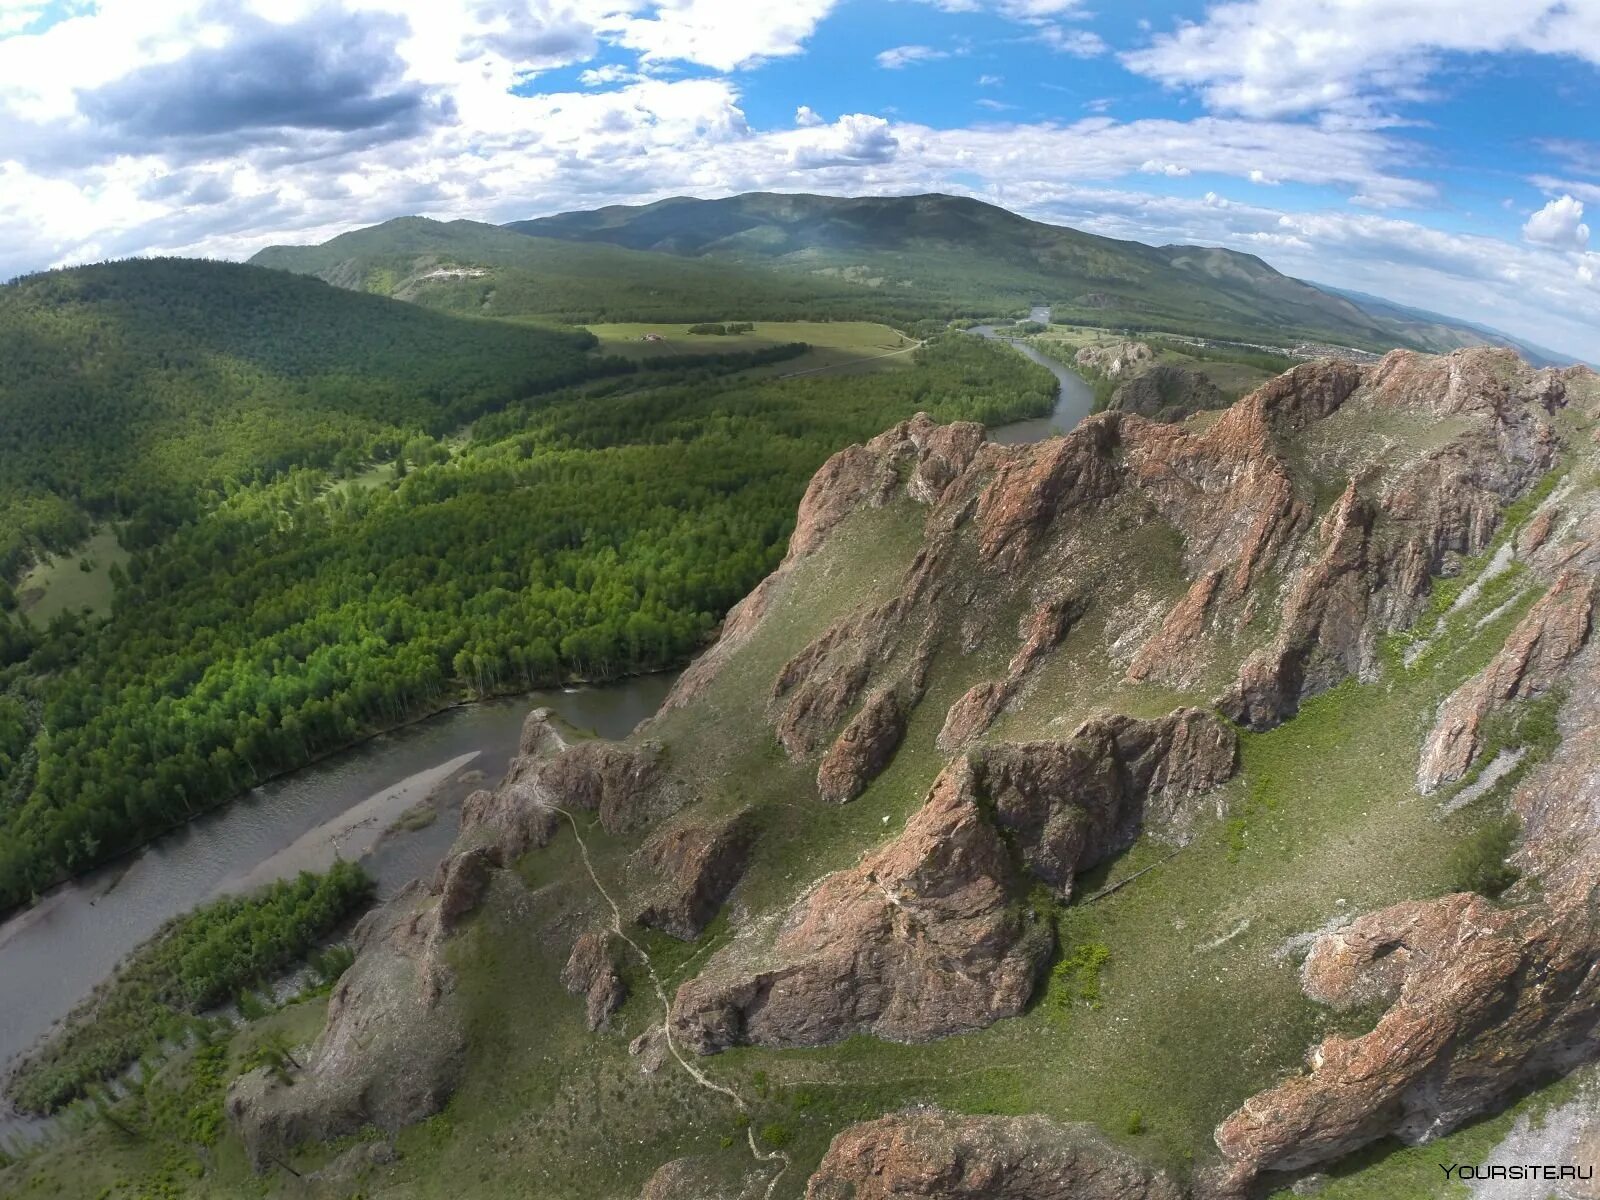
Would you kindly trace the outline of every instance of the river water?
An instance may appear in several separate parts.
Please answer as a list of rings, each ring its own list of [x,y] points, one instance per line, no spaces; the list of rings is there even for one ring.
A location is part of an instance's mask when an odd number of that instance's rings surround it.
[[[458,707],[328,758],[254,790],[152,843],[131,856],[50,892],[40,903],[0,924],[0,1066],[25,1050],[106,977],[125,954],[151,935],[168,919],[227,892],[246,890],[307,869],[324,870],[336,855],[365,862],[384,896],[435,867],[459,829],[460,801],[473,789],[498,783],[517,747],[522,720],[531,707],[550,706],[573,725],[609,738],[622,737],[655,712],[675,677],[664,673],[607,685],[555,691]],[[416,832],[384,834],[403,811],[430,797],[438,819]],[[0,1134],[24,1128],[0,1111]]]
[[[1094,390],[1079,374],[1024,343],[1008,336],[1005,331],[986,325],[976,327],[970,332],[990,339],[1006,341],[1026,357],[1050,370],[1058,382],[1058,395],[1055,408],[1049,415],[1005,424],[990,430],[991,441],[1008,444],[1030,443],[1067,433],[1091,413],[1094,400]],[[1051,314],[1050,307],[1038,306],[1031,310],[1029,319],[1048,326]]]

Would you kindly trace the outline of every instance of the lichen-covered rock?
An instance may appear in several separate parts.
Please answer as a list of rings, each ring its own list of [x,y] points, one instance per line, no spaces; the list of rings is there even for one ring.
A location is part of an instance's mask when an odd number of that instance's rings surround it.
[[[856,798],[889,763],[905,732],[906,717],[899,698],[892,689],[886,689],[869,698],[855,718],[851,720],[824,756],[818,769],[817,782],[820,797],[831,802],[843,803]]]
[[[930,1110],[895,1114],[847,1128],[837,1135],[807,1186],[806,1200],[1181,1200],[1183,1192],[1170,1178],[1111,1146],[1089,1125],[1063,1125],[1044,1117],[960,1116]]]
[[[641,1192],[639,1200],[764,1200],[768,1180],[776,1170],[776,1166],[764,1174],[755,1170],[731,1171],[725,1154],[721,1159],[696,1156],[689,1156],[669,1161],[654,1172]]]
[[[1549,692],[1567,665],[1587,641],[1600,586],[1594,577],[1578,572],[1566,571],[1526,615],[1489,666],[1447,698],[1425,743],[1418,772],[1418,788],[1425,794],[1463,777],[1479,751],[1483,722],[1489,714],[1515,701],[1537,698]]]
[[[745,809],[731,816],[714,820],[696,819],[679,822],[650,837],[641,851],[642,880],[639,888],[646,898],[637,920],[686,941],[695,939],[712,919],[743,874],[756,833],[753,810]]]
[[[585,997],[586,1026],[592,1031],[608,1026],[610,1017],[626,998],[627,990],[617,966],[613,935],[604,931],[589,930],[580,935],[575,942],[561,976],[561,983],[570,994]]]

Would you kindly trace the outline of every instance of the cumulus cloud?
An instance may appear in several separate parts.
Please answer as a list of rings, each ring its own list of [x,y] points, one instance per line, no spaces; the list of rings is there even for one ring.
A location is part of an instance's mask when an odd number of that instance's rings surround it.
[[[1528,241],[1556,247],[1582,249],[1589,241],[1590,227],[1583,222],[1584,204],[1567,193],[1548,203],[1530,217],[1523,227],[1523,235]]]
[[[1454,0],[1446,14],[1436,0],[1238,0],[1209,7],[1203,20],[1156,35],[1149,46],[1125,54],[1122,61],[1131,70],[1172,86],[1197,89],[1212,108],[1266,118],[1321,112],[1345,113],[1378,123],[1390,115],[1392,103],[1423,99],[1442,55],[1513,51],[1569,57],[1600,64],[1600,5],[1591,0]]]
[[[875,57],[879,66],[886,69],[896,70],[920,63],[939,60],[950,57],[949,52],[924,45],[911,44],[894,47],[881,52]]]
[[[1171,162],[1163,163],[1153,159],[1149,159],[1142,163],[1139,169],[1141,173],[1164,175],[1168,177],[1185,177],[1191,174],[1190,168]]]
[[[794,147],[791,153],[791,162],[800,170],[813,170],[824,167],[853,166],[887,163],[895,157],[900,145],[886,120],[875,115],[852,114],[842,117],[831,126],[823,127],[820,135]]]
[[[826,124],[825,119],[809,106],[801,105],[796,109],[795,121],[796,127],[809,128]]]
[[[79,111],[92,122],[148,146],[172,139],[210,138],[218,135],[305,130],[348,132],[389,126],[397,137],[415,133],[424,121],[444,119],[448,104],[430,105],[422,88],[402,80],[405,64],[395,49],[407,26],[388,14],[326,12],[287,26],[252,18],[241,20],[223,45],[199,47],[178,60],[141,67],[116,80],[79,94]]]

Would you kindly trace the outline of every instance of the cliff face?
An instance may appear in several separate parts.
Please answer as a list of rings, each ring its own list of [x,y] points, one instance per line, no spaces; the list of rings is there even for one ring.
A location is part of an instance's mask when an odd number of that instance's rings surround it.
[[[228,1111],[262,1152],[373,1122],[393,1126],[432,1112],[474,1065],[451,1013],[475,1003],[466,930],[537,929],[529,955],[573,994],[569,1020],[631,1042],[644,1077],[681,1074],[747,1113],[754,1104],[731,1056],[827,1047],[853,1037],[928,1045],[1035,1020],[1053,960],[1086,961],[1064,931],[1111,891],[1138,897],[1143,872],[1117,870],[1129,849],[1212,854],[1213,874],[1238,873],[1237,897],[1208,884],[1149,916],[1170,940],[1190,923],[1222,934],[1181,940],[1184,961],[1158,960],[1189,988],[1229,986],[1205,956],[1227,952],[1242,994],[1270,996],[1278,1014],[1380,1012],[1368,1033],[1324,1036],[1298,1070],[1304,1017],[1218,1033],[1252,1047],[1247,1071],[1219,1044],[1210,1091],[1183,1111],[1218,1125],[1193,1177],[1182,1181],[1053,1121],[903,1112],[842,1131],[809,1183],[808,1196],[1156,1196],[1244,1194],[1264,1172],[1305,1170],[1386,1135],[1435,1137],[1586,1057],[1600,1016],[1595,880],[1600,877],[1600,678],[1592,636],[1600,562],[1600,501],[1594,480],[1600,384],[1586,371],[1531,371],[1506,352],[1474,349],[1439,359],[1397,351],[1371,367],[1328,361],[1299,366],[1224,411],[1173,424],[1108,411],[1065,437],[1021,447],[989,443],[978,426],[915,419],[833,457],[810,484],[785,562],[728,616],[719,639],[683,674],[660,715],[622,744],[576,740],[536,712],[506,780],[467,802],[462,838],[431,888],[412,892],[383,915],[293,1088],[246,1076]],[[1250,861],[1250,830],[1285,786],[1263,731],[1304,729],[1279,756],[1317,741],[1309,702],[1343,683],[1400,713],[1387,744],[1395,830],[1439,827],[1465,846],[1490,806],[1518,816],[1517,884],[1499,898],[1439,889],[1444,870],[1421,871],[1415,896],[1339,860],[1329,869],[1387,902],[1302,925],[1283,943],[1240,952],[1233,942],[1296,891],[1295,869]],[[401,1019],[450,1029],[427,1066],[352,1061],[345,1047]],[[1106,946],[1135,1046],[1160,1046],[1164,979],[1115,974],[1124,947]],[[700,1159],[658,1172],[651,1195],[669,1196],[683,1179],[713,1195]],[[760,1190],[776,1159],[757,1155],[728,1195]],[[1383,848],[1384,816],[1348,808],[1372,825],[1349,845]],[[1555,732],[1508,735],[1536,710]],[[1122,1064],[1134,1076],[1167,1069],[1152,1060]],[[777,1074],[792,1058],[755,1059]]]

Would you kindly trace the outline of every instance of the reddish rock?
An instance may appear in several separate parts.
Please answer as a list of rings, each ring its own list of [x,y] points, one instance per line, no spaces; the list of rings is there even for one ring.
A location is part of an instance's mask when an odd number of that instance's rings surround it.
[[[1196,578],[1184,596],[1168,613],[1158,631],[1140,647],[1126,673],[1129,682],[1158,681],[1174,687],[1187,687],[1194,683],[1198,665],[1190,652],[1203,633],[1208,611],[1222,578],[1221,570],[1211,570]]]
[[[1205,710],[1186,709],[1154,722],[1119,716],[1089,719],[1066,741],[1000,745],[979,750],[972,757],[978,790],[1034,875],[1069,895],[1074,875],[1129,847],[1144,822],[1148,805],[1169,819],[1183,799],[1209,792],[1234,774],[1238,741],[1233,731]]]
[[[752,810],[744,810],[727,819],[683,821],[651,837],[640,852],[646,882],[642,886],[647,899],[637,920],[685,941],[696,939],[716,913],[743,874],[756,833]]]
[[[960,1116],[933,1111],[916,1111],[891,1115],[847,1128],[835,1137],[807,1187],[806,1200],[1181,1200],[1183,1192],[1170,1178],[1109,1145],[1090,1125],[1063,1125],[1044,1117]]]
[[[589,1030],[594,1031],[608,1026],[610,1016],[626,999],[627,990],[619,972],[613,947],[614,937],[609,932],[588,931],[577,938],[561,976],[561,983],[571,994],[585,997],[586,1023]]]
[[[885,690],[869,698],[855,718],[848,724],[822,759],[817,776],[818,791],[823,799],[835,803],[844,803],[857,797],[890,762],[905,732],[906,716],[894,691]]]
[[[925,804],[896,839],[849,870],[828,876],[787,915],[769,951],[753,960],[738,942],[714,958],[701,975],[678,988],[670,1019],[680,1041],[702,1054],[744,1043],[785,1046],[818,1045],[860,1032],[899,1041],[921,1041],[983,1026],[1022,1011],[1053,941],[1047,928],[1031,925],[1009,902],[1010,867],[1002,841],[973,800],[970,768],[960,761],[941,775]]]
[[[1522,782],[1512,800],[1523,821],[1525,842],[1514,859],[1537,884],[1514,888],[1505,907],[1468,894],[1397,904],[1318,939],[1302,971],[1307,994],[1336,1008],[1385,1001],[1389,1006],[1371,1033],[1357,1038],[1329,1037],[1309,1053],[1307,1071],[1251,1098],[1216,1129],[1216,1141],[1229,1165],[1224,1184],[1239,1192],[1264,1171],[1296,1170],[1335,1159],[1388,1134],[1413,1142],[1438,1136],[1503,1105],[1520,1091],[1594,1057],[1600,1044],[1600,873],[1600,770],[1600,656],[1589,646],[1569,666],[1570,692],[1561,715],[1562,742],[1551,760]]]
[[[1515,701],[1535,698],[1547,693],[1588,638],[1600,585],[1593,576],[1571,571],[1564,573],[1526,615],[1485,670],[1461,686],[1442,704],[1437,720],[1424,745],[1418,773],[1418,787],[1424,794],[1463,777],[1478,753],[1482,723],[1489,714]]]
[[[949,751],[959,748],[988,729],[1003,707],[1010,691],[1009,685],[1003,681],[985,681],[975,685],[951,706],[936,741],[938,749]]]

